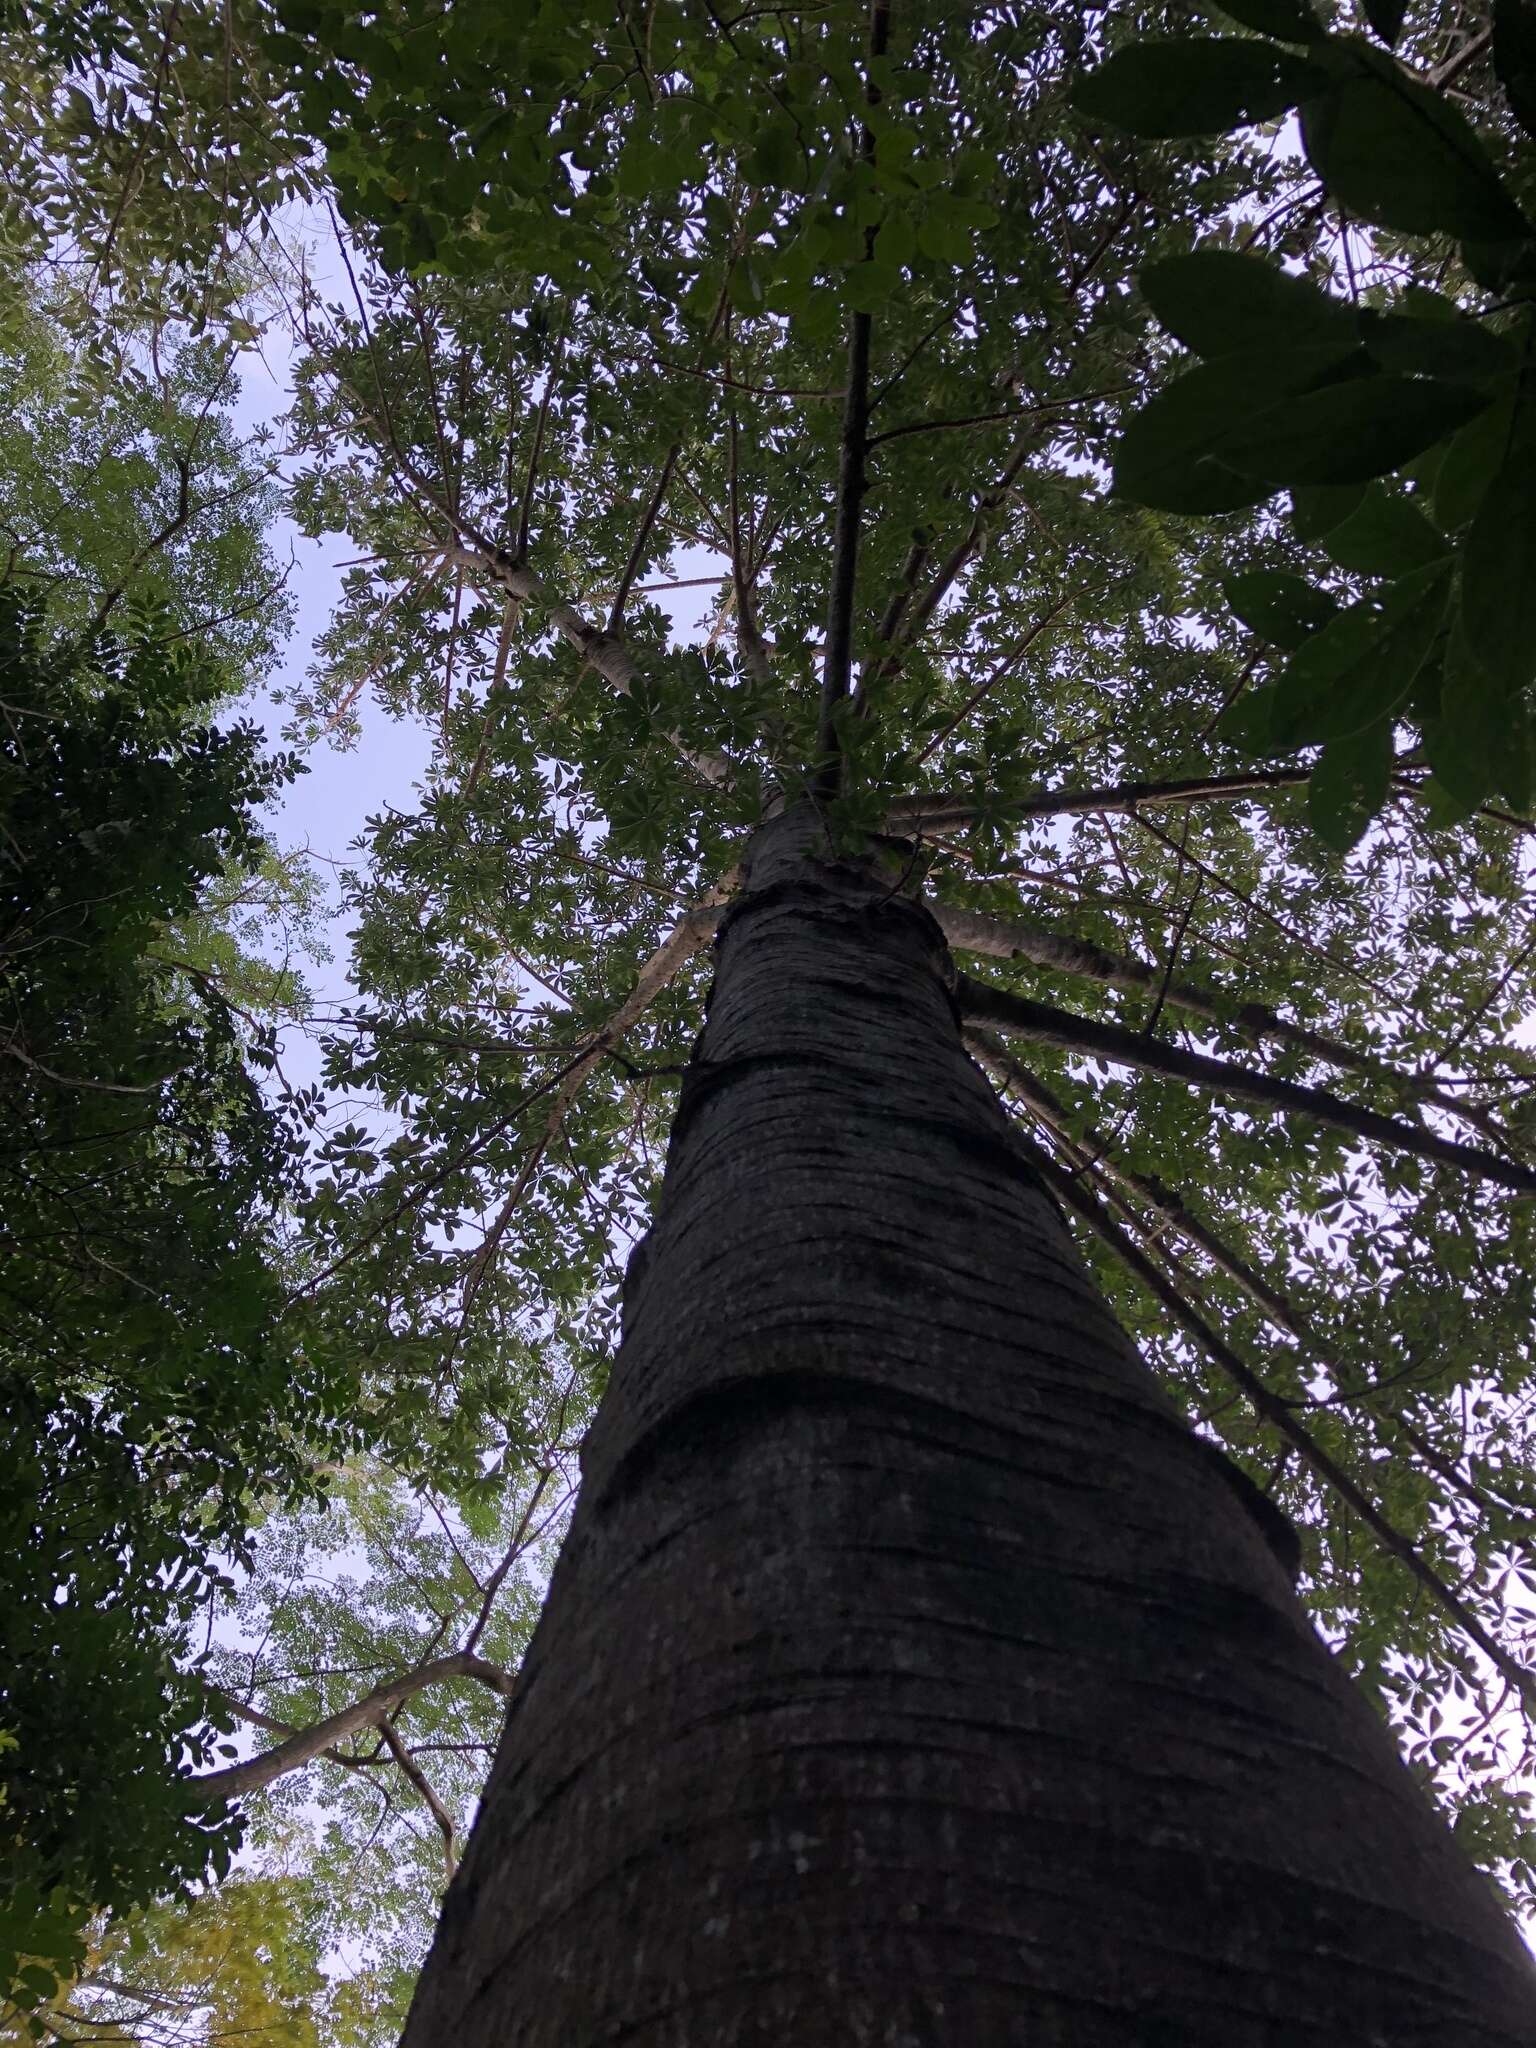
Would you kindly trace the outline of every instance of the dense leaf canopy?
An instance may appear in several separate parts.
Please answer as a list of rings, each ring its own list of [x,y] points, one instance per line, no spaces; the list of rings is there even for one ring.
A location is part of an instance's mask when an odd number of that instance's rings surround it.
[[[28,53],[28,115],[7,146],[39,167],[9,230],[50,266],[59,319],[101,352],[189,309],[234,344],[261,323],[294,354],[287,507],[309,535],[346,535],[346,581],[289,711],[297,737],[368,745],[381,718],[416,721],[433,747],[420,807],[378,816],[351,874],[352,991],[311,1019],[332,1111],[307,1098],[310,1176],[287,1213],[281,1339],[360,1388],[337,1506],[265,1526],[217,1670],[225,1696],[282,1739],[446,1653],[480,1654],[482,1604],[520,1587],[494,1626],[497,1668],[513,1664],[533,1605],[525,1513],[603,1381],[624,1261],[655,1193],[674,1081],[699,1022],[711,918],[767,797],[813,795],[852,844],[883,835],[952,938],[975,1048],[1056,1168],[1102,1285],[1177,1399],[1297,1525],[1311,1608],[1434,1781],[1472,1850],[1526,1903],[1536,1884],[1522,1779],[1531,1729],[1533,1121],[1529,590],[1536,587],[1529,430],[1532,9],[1419,6],[1316,17],[1299,5],[812,10],[459,5],[445,11],[284,0],[271,8],[183,8]],[[402,1873],[375,2023],[387,2027],[495,1710],[469,1686],[388,1709],[324,1761],[316,1866],[376,1852]],[[221,99],[193,91],[218,20],[235,24]],[[269,1794],[268,1850],[316,1789],[311,1776]],[[262,109],[250,176],[230,139],[255,95]],[[273,198],[330,181],[324,205],[274,221]]]

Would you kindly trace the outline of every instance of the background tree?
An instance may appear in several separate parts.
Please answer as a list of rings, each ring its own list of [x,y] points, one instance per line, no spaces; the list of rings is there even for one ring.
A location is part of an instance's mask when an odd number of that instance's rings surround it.
[[[257,854],[252,814],[292,768],[263,765],[249,727],[218,734],[188,718],[207,686],[190,649],[147,633],[135,646],[51,644],[37,605],[4,594],[4,979],[6,1406],[4,1539],[6,1966],[35,1953],[42,1984],[84,1909],[125,1904],[230,1852],[229,1819],[188,1815],[178,1781],[187,1756],[207,1758],[199,1687],[176,1667],[191,1625],[246,1544],[248,1491],[303,1484],[305,1424],[339,1426],[345,1402],[323,1365],[284,1354],[266,1334],[277,1276],[270,1220],[293,1170],[287,1117],[263,1102],[247,1068],[247,1044],[218,987],[165,953],[166,936],[206,883]]]

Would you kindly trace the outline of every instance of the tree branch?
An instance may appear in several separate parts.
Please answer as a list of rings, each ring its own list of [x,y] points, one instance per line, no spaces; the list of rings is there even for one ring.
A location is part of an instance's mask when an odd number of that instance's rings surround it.
[[[519,564],[527,560],[532,506],[551,404],[563,362],[569,331],[569,312],[567,312],[539,404],[515,531],[513,557]]]
[[[621,630],[624,607],[642,564],[651,533],[662,510],[675,466],[681,453],[682,442],[674,442],[667,451],[620,577],[605,629],[608,634],[615,635]]]
[[[463,1291],[463,1312],[468,1310],[532,1176],[558,1132],[588,1072],[634,1024],[687,961],[710,940],[719,922],[723,906],[736,886],[734,872],[690,909],[684,912],[660,947],[642,965],[631,993],[560,1076],[545,1131],[525,1159],[512,1188],[467,1269]]]
[[[1028,628],[968,696],[957,713],[925,746],[913,764],[914,768],[922,766],[966,721],[1040,635],[1048,630],[1070,603],[1086,592],[1069,591],[1056,600],[1034,624]]]
[[[1234,1251],[1188,1211],[1181,1197],[1155,1176],[1140,1174],[1117,1157],[1097,1130],[1074,1131],[1067,1110],[1051,1090],[990,1033],[970,1028],[965,1034],[966,1042],[995,1078],[1012,1088],[1042,1125],[1088,1169],[1105,1174],[1143,1201],[1164,1223],[1211,1259],[1212,1263],[1249,1296],[1273,1322],[1300,1341],[1306,1341],[1300,1323],[1289,1303]]]
[[[1057,1165],[1015,1126],[1012,1133],[1024,1159],[1044,1183],[1105,1242],[1241,1391],[1256,1414],[1288,1440],[1319,1479],[1351,1507],[1381,1544],[1429,1593],[1454,1624],[1514,1686],[1529,1711],[1536,1714],[1536,1673],[1519,1664],[1407,1538],[1318,1442],[1290,1410],[1208,1324],[1074,1176]]]
[[[984,542],[991,517],[1005,502],[1038,439],[1038,433],[1032,430],[1021,436],[995,485],[979,500],[967,533],[942,564],[920,600],[909,611],[907,628],[901,635],[900,644],[905,645],[921,631]],[[889,663],[898,658],[894,653],[876,674],[884,673]]]
[[[490,578],[512,596],[537,607],[557,632],[621,695],[630,696],[641,674],[621,638],[590,625],[573,606],[552,596],[535,573],[500,550],[479,542],[467,547],[459,541],[446,550],[447,560]],[[680,756],[709,784],[722,788],[732,777],[732,764],[723,755],[690,749],[674,731],[666,735]]]
[[[835,796],[840,778],[840,750],[836,718],[850,692],[857,567],[862,508],[867,486],[872,315],[855,309],[849,319],[846,389],[841,433],[835,521],[818,730],[816,784],[820,795]],[[884,54],[889,30],[889,0],[872,0],[868,51],[873,58]],[[875,138],[867,122],[860,125],[859,155],[866,165],[874,163]],[[864,230],[864,262],[871,261],[879,227]],[[866,84],[866,104],[878,103],[879,90],[870,79]]]
[[[197,1802],[207,1805],[244,1797],[304,1766],[347,1737],[369,1727],[382,1728],[388,1715],[428,1686],[454,1678],[469,1677],[508,1698],[516,1683],[511,1673],[470,1653],[461,1651],[435,1659],[382,1684],[359,1701],[298,1732],[259,1756],[189,1780],[189,1789]]]
[[[379,1721],[380,1734],[393,1759],[427,1805],[444,1839],[444,1851],[447,1879],[451,1882],[456,1870],[455,1823],[424,1773],[387,1718]]]
[[[1008,816],[1021,818],[1104,813],[1132,813],[1145,804],[1185,803],[1206,800],[1236,800],[1303,785],[1311,778],[1308,768],[1244,771],[1222,776],[1038,792],[1004,805]],[[890,830],[928,830],[961,827],[975,818],[976,800],[961,794],[910,797],[894,805],[887,816]]]
[[[1107,951],[1093,943],[1014,919],[998,919],[930,899],[927,905],[951,946],[986,957],[1026,960],[1036,966],[1134,992],[1157,989],[1167,1003],[1219,1024],[1235,1025],[1256,1038],[1274,1040],[1317,1059],[1430,1101],[1500,1139],[1504,1134],[1426,1078],[1402,1072],[1333,1038],[1287,1019],[1265,1004],[1228,998],[1186,980],[1167,977],[1153,963]]]
[[[1226,1061],[1147,1038],[1111,1024],[1085,1018],[960,976],[956,993],[962,1015],[969,1020],[996,1025],[1008,1033],[1187,1082],[1272,1111],[1301,1113],[1320,1123],[1411,1154],[1455,1166],[1528,1197],[1536,1194],[1536,1171],[1336,1097],[1327,1091],[1274,1078]]]

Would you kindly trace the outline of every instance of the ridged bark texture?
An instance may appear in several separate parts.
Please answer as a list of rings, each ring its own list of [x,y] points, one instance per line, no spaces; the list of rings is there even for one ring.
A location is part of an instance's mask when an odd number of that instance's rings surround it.
[[[1258,1496],[1178,1419],[1088,1281],[1056,1212],[1015,1160],[1002,1110],[959,1042],[944,942],[927,914],[871,869],[819,859],[794,814],[763,830],[722,936],[708,1022],[682,1092],[657,1222],[631,1269],[625,1338],[586,1455],[584,1492],[405,2034],[406,2048],[932,2048],[1504,2048],[1536,2039],[1532,1971],[1511,1926],[1400,1764],[1385,1728],[1337,1667],[1296,1602]]]

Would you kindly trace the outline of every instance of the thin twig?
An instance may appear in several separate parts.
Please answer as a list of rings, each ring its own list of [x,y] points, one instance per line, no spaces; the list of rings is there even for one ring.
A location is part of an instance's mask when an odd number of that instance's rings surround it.
[[[1200,1315],[1108,1214],[1101,1203],[1015,1127],[1013,1136],[1027,1162],[1052,1191],[1092,1229],[1194,1338],[1247,1399],[1256,1414],[1286,1438],[1318,1477],[1353,1509],[1388,1553],[1397,1558],[1450,1618],[1517,1690],[1528,1710],[1536,1713],[1536,1674],[1517,1663],[1443,1578],[1289,1409]]]

